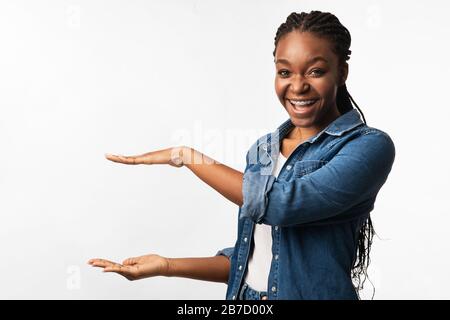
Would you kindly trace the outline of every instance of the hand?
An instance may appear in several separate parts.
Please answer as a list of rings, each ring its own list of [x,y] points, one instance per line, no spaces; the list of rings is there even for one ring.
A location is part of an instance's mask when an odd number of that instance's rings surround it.
[[[130,280],[135,280],[157,276],[167,276],[169,269],[169,263],[167,258],[154,254],[145,255],[143,256],[125,259],[122,264],[103,259],[91,259],[87,263],[95,267],[103,268],[103,272],[115,272]]]
[[[175,167],[182,167],[184,163],[183,162],[183,151],[186,147],[176,147],[150,152],[141,155],[133,156],[128,156],[108,154],[105,155],[106,159],[114,162],[132,165],[143,164],[151,165],[152,164],[167,164],[171,165]]]

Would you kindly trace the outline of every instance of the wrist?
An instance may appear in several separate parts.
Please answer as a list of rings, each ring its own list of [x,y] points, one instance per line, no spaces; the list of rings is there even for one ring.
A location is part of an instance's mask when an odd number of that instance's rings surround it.
[[[186,146],[182,146],[181,149],[181,153],[182,161],[184,166],[189,167],[190,164],[192,164],[193,158],[193,153],[194,149],[190,147]]]
[[[169,258],[164,258],[165,263],[163,269],[161,273],[162,276],[168,277],[172,277],[173,275],[173,259]]]

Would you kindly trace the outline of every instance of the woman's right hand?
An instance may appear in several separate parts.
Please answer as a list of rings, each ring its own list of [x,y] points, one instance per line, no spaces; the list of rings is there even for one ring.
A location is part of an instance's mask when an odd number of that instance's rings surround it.
[[[184,165],[183,160],[183,151],[186,147],[176,147],[150,152],[140,155],[132,156],[128,156],[109,154],[105,154],[106,159],[114,162],[131,165],[144,164],[150,165],[153,164],[167,164],[171,165],[175,167],[181,167]]]
[[[114,272],[121,275],[129,280],[135,280],[157,276],[167,276],[169,271],[169,263],[167,258],[154,254],[151,254],[142,256],[125,259],[122,264],[116,263],[108,260],[96,258],[88,261],[89,264],[95,267],[103,268],[103,272]]]

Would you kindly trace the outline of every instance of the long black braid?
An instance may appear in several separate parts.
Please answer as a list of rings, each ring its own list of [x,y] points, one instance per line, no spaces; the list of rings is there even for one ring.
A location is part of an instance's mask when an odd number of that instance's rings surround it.
[[[309,32],[329,40],[332,44],[333,51],[338,57],[340,65],[349,60],[351,52],[350,47],[351,41],[351,37],[348,29],[341,24],[337,17],[330,13],[318,11],[312,11],[309,13],[292,13],[287,17],[286,22],[281,24],[278,29],[275,38],[275,48],[272,54],[275,56],[277,45],[281,37],[292,31],[297,30],[301,32]],[[370,251],[375,231],[369,214],[369,216],[359,231],[356,253],[351,272],[352,278],[359,297],[359,291],[363,289],[364,282],[368,277],[367,269],[370,263]],[[336,98],[336,104],[341,115],[353,109],[354,104],[362,117],[365,124],[367,124],[363,113],[349,93],[345,84],[338,88]]]

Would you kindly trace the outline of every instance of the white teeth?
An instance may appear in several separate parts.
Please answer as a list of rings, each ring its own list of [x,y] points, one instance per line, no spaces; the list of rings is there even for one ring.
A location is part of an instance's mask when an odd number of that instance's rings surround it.
[[[288,100],[294,105],[299,106],[303,106],[312,104],[316,102],[318,100],[302,100],[298,101],[292,100]]]

